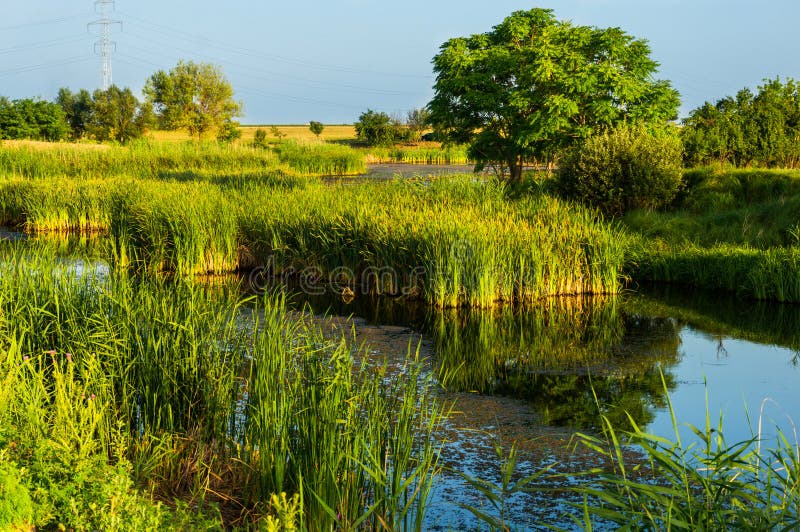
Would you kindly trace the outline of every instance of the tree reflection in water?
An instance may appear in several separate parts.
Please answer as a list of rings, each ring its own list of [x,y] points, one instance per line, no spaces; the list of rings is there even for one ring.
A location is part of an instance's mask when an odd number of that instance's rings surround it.
[[[628,425],[628,413],[640,427],[647,425],[654,418],[654,409],[666,406],[661,370],[669,389],[674,388],[674,380],[667,370],[679,360],[680,327],[675,320],[624,312],[620,298],[551,298],[537,306],[522,310],[507,308],[491,312],[465,311],[442,312],[429,316],[428,330],[434,337],[436,366],[440,382],[450,390],[508,395],[525,400],[535,406],[544,424],[588,428],[598,427],[600,412],[613,422]]]

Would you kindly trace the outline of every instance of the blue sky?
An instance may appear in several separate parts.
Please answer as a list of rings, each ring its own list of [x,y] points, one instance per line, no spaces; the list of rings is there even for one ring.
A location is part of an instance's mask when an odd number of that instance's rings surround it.
[[[181,58],[220,64],[246,108],[242,123],[257,124],[322,122],[351,123],[367,108],[396,113],[424,105],[432,95],[431,59],[447,38],[487,31],[514,10],[542,7],[553,8],[557,17],[584,25],[621,27],[626,32],[649,41],[653,58],[661,64],[659,78],[671,80],[682,96],[681,114],[685,116],[692,108],[749,86],[754,88],[765,78],[800,77],[800,43],[795,26],[800,18],[800,3],[795,0],[770,0],[763,2],[732,0],[574,0],[527,2],[505,0],[479,1],[438,0],[393,2],[373,0],[295,0],[291,2],[213,2],[205,0],[117,0],[113,18],[123,21],[122,30],[114,29],[113,82],[139,91],[150,74],[159,69],[170,69]],[[100,59],[92,49],[98,35],[87,32],[87,23],[97,18],[93,0],[5,2],[0,19],[0,95],[16,98],[35,96],[53,100],[59,87],[95,89],[101,84]]]

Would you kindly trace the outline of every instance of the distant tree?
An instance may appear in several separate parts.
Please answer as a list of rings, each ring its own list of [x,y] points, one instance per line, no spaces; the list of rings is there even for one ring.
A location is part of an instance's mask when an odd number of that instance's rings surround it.
[[[170,72],[158,71],[149,78],[144,89],[148,102],[152,104],[160,125],[165,129],[186,129],[190,135],[200,138],[209,131],[220,128],[227,122],[240,115],[242,108],[241,104],[233,99],[233,88],[224,76],[220,68],[210,64],[180,61]]]
[[[396,126],[388,114],[371,110],[368,110],[361,114],[358,121],[354,125],[356,130],[357,138],[372,146],[390,145],[395,141],[396,135]]]
[[[410,140],[417,142],[421,139],[423,132],[429,127],[430,111],[426,108],[417,108],[408,111],[406,118],[406,126],[409,132]]]
[[[446,140],[469,144],[469,156],[478,162],[478,170],[488,164],[497,164],[506,168],[512,181],[521,180],[523,164],[530,161],[551,161],[560,150],[623,121],[644,120],[666,121],[675,117],[679,102],[677,94],[666,81],[654,81],[652,77],[658,64],[649,57],[650,50],[645,41],[635,39],[617,28],[604,29],[576,25],[555,19],[551,10],[533,9],[513,13],[489,32],[446,41],[433,59],[436,76],[434,97],[428,106],[432,125]]]
[[[217,140],[221,142],[228,143],[238,140],[242,136],[242,132],[240,128],[240,124],[236,121],[231,119],[224,122],[217,130]]]
[[[12,101],[5,98],[0,98],[0,139],[25,139],[55,141],[66,139],[70,131],[64,111],[58,104],[37,99],[21,99]]]
[[[91,120],[92,108],[92,96],[87,89],[82,89],[78,92],[74,93],[68,88],[60,88],[56,100],[65,112],[66,118],[71,130],[70,137],[74,140],[82,138],[86,135],[89,124]]]
[[[270,132],[272,136],[276,137],[279,141],[285,137],[286,137],[286,133],[282,132],[277,126],[273,125],[270,129]]]
[[[259,128],[254,132],[254,137],[253,146],[259,148],[265,148],[267,144],[266,140],[267,136],[266,130]]]
[[[323,131],[324,129],[324,125],[320,122],[314,121],[310,121],[309,124],[309,128],[312,133],[318,138]]]
[[[142,136],[147,129],[148,113],[146,109],[142,107],[130,88],[121,89],[113,84],[106,90],[97,90],[93,93],[91,118],[88,128],[89,133],[96,139],[100,141],[115,140],[123,144]]]
[[[708,102],[692,111],[685,121],[681,132],[685,148],[685,164],[698,165],[721,162],[737,166],[800,167],[800,83],[789,78],[782,82],[778,79],[765,80],[756,93],[746,88],[739,91],[735,97],[726,96],[713,104]]]

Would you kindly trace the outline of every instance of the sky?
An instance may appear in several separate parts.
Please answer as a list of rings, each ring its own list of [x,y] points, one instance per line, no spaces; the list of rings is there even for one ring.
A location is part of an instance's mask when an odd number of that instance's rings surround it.
[[[432,58],[446,39],[486,32],[514,11],[538,7],[553,8],[556,18],[582,25],[616,27],[650,43],[652,58],[661,64],[656,78],[669,80],[682,96],[681,117],[703,103],[734,94],[743,87],[756,88],[765,78],[800,78],[800,43],[795,26],[800,18],[800,3],[796,0],[542,0],[535,3],[509,0],[406,0],[399,2],[372,0],[215,1],[203,0],[117,0],[110,17],[122,23],[112,26],[112,39],[116,44],[112,59],[113,83],[140,92],[147,78],[158,70],[169,70],[181,59],[220,65],[244,107],[243,124],[302,124],[315,120],[330,124],[352,123],[367,109],[402,115],[410,109],[424,106],[433,96]],[[101,87],[101,59],[93,44],[100,38],[99,27],[87,25],[101,16],[94,0],[29,0],[22,2],[5,1],[0,13],[0,95],[12,98],[37,97],[52,100],[60,87],[95,89]]]

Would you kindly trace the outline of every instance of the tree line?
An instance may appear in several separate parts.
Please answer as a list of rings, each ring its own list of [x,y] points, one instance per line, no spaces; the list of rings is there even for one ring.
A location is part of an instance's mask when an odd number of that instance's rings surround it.
[[[91,139],[99,141],[116,141],[124,144],[141,136],[152,127],[168,130],[184,129],[194,137],[201,138],[214,131],[219,140],[232,140],[240,135],[235,118],[241,114],[242,104],[234,100],[232,87],[219,68],[209,64],[180,61],[170,72],[158,71],[147,80],[144,90],[144,100],[140,101],[129,88],[121,88],[114,85],[105,90],[97,90],[92,93],[85,89],[74,92],[68,88],[61,88],[54,102],[30,98],[11,100],[0,96],[0,139],[28,139],[49,141]]]

